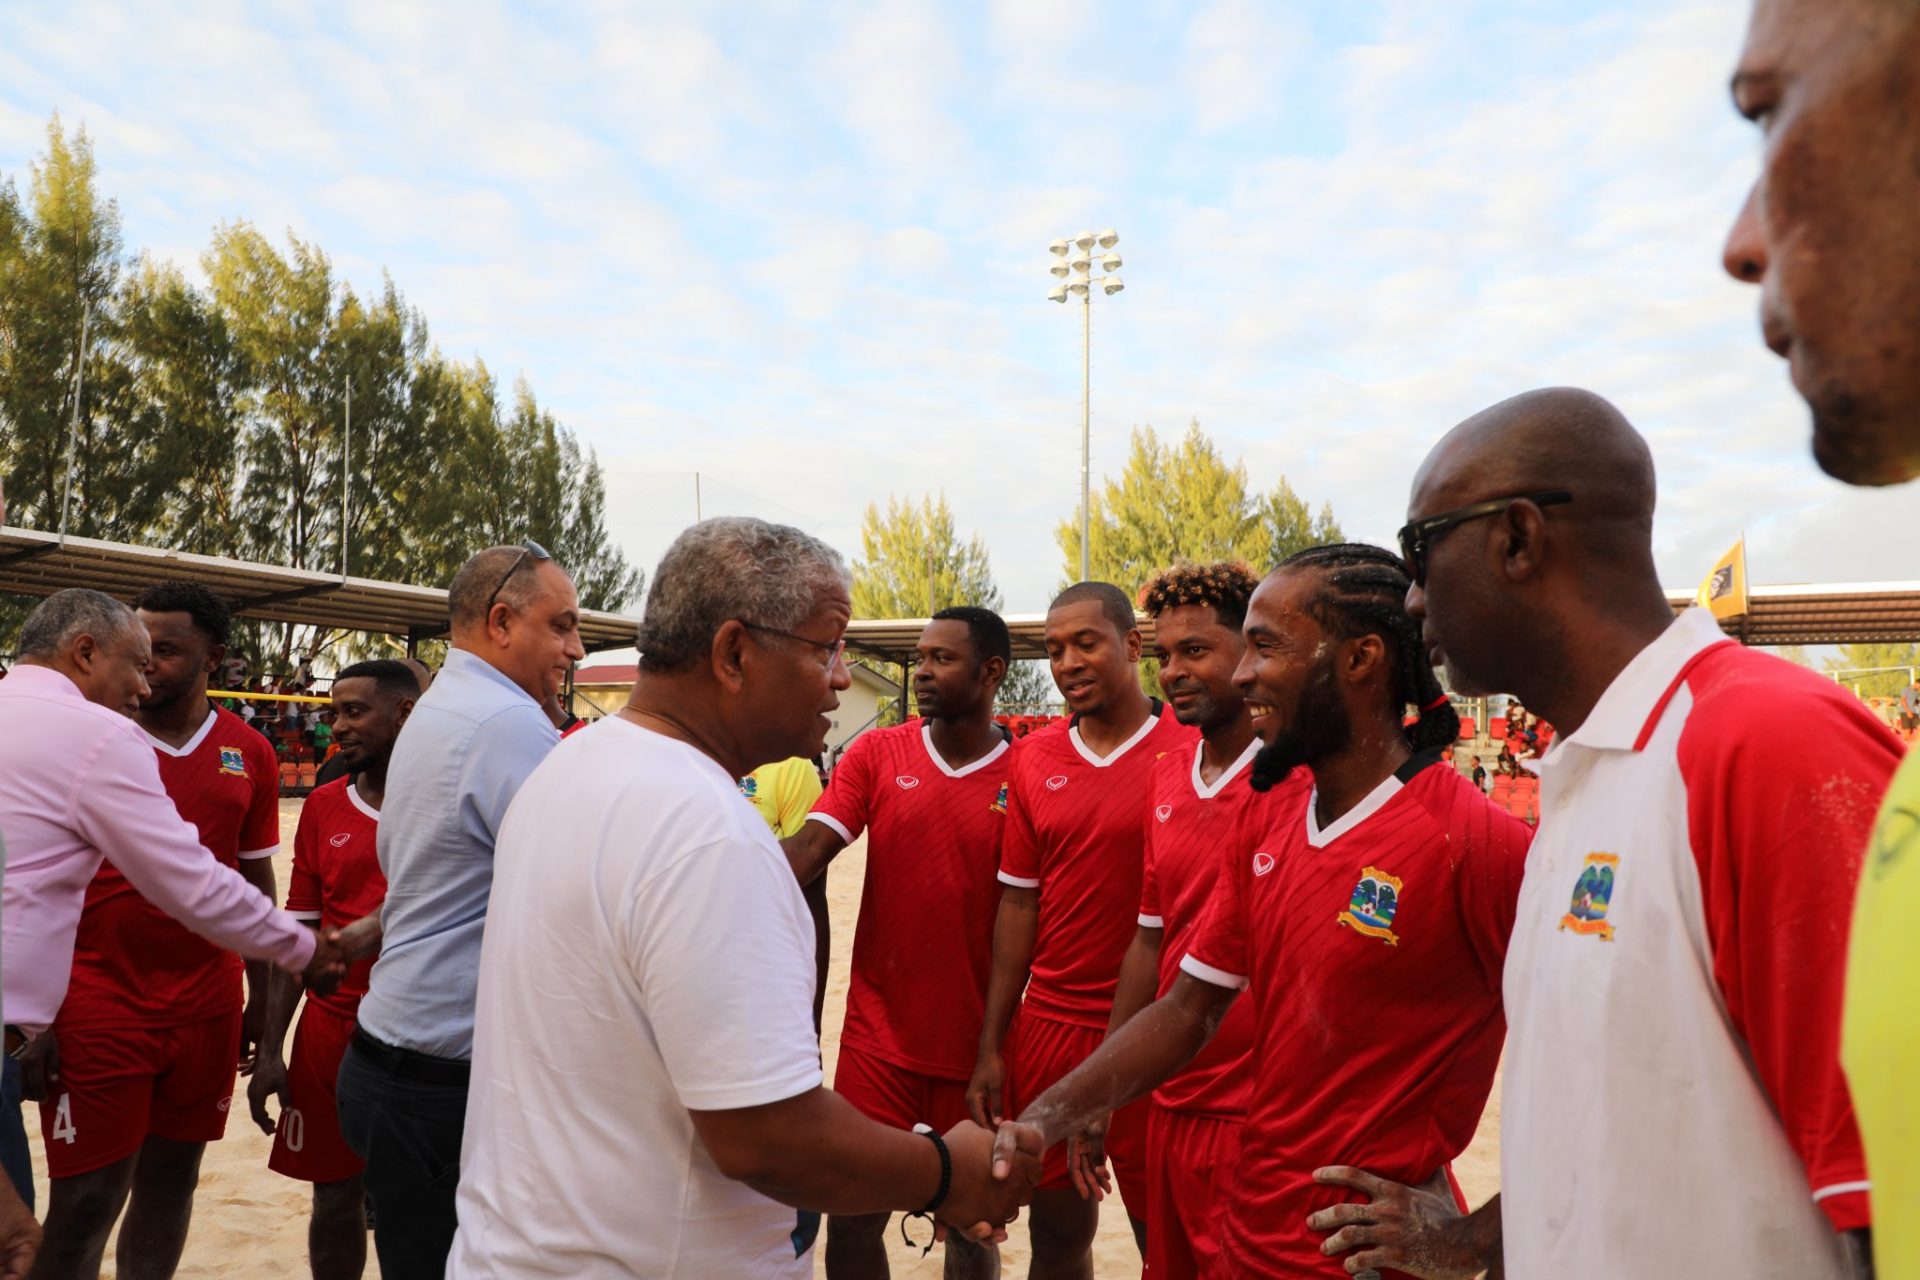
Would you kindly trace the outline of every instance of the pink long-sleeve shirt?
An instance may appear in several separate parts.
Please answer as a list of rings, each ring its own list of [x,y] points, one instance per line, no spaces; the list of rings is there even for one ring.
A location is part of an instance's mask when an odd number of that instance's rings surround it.
[[[210,941],[250,957],[269,959],[297,973],[314,953],[315,936],[204,847],[162,786],[153,749],[132,719],[87,701],[72,681],[53,668],[21,664],[0,681],[0,829],[7,851],[0,915],[5,1021],[35,1033],[52,1023],[67,992],[77,927],[88,885],[105,857],[149,900]]]

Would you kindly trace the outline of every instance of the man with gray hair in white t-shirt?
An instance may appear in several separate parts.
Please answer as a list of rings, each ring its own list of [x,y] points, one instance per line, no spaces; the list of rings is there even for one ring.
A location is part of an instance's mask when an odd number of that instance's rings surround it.
[[[690,527],[661,560],[646,607],[638,681],[625,709],[564,742],[528,778],[500,829],[485,940],[451,1275],[501,1277],[810,1277],[818,1215],[909,1211],[987,1239],[1029,1198],[1040,1164],[1027,1154],[994,1175],[989,1132],[965,1121],[942,1135],[877,1125],[823,1086],[812,1013],[815,941],[809,911],[779,846],[734,782],[764,763],[818,753],[849,676],[842,656],[851,609],[849,575],[838,553],[800,530],[740,517]]]

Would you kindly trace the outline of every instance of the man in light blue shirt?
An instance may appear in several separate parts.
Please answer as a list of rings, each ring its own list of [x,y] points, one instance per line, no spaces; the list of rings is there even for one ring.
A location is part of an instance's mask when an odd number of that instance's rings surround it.
[[[343,1134],[367,1165],[363,1181],[376,1215],[375,1243],[383,1275],[414,1277],[441,1276],[456,1227],[454,1205],[473,1036],[478,965],[493,868],[495,834],[520,785],[560,739],[540,703],[558,691],[570,667],[583,657],[575,585],[544,549],[531,542],[479,552],[462,567],[449,590],[452,646],[438,677],[416,705],[394,746],[379,829],[379,858],[389,886],[381,916],[382,948],[336,1090]]]

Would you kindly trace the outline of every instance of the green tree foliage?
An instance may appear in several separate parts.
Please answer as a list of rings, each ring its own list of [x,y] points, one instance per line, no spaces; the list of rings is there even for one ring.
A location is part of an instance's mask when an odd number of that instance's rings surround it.
[[[1164,442],[1151,425],[1134,430],[1126,463],[1118,479],[1107,479],[1092,499],[1088,561],[1092,579],[1112,582],[1133,594],[1163,568],[1179,561],[1242,560],[1260,572],[1304,547],[1342,539],[1329,505],[1314,514],[1283,477],[1268,494],[1253,490],[1243,463],[1229,464],[1195,421],[1178,441]],[[1079,577],[1079,510],[1057,527],[1056,539],[1064,558],[1063,587]]]
[[[507,409],[485,364],[450,362],[431,345],[425,319],[408,306],[391,278],[366,298],[340,279],[321,248],[291,237],[283,250],[243,221],[220,226],[202,259],[209,287],[198,289],[173,266],[125,256],[116,206],[97,192],[92,147],[83,129],[69,136],[56,116],[24,201],[12,181],[0,179],[0,442],[13,524],[58,528],[72,426],[74,373],[84,355],[70,532],[398,582],[445,583],[473,549],[531,537],[549,548],[575,576],[583,605],[618,610],[638,601],[643,581],[607,535],[604,476],[597,460],[520,382]],[[325,646],[328,636],[251,627],[240,649],[254,660]]]
[[[1895,696],[1910,685],[1909,669],[1920,670],[1920,645],[1889,643],[1840,644],[1836,654],[1828,657],[1824,664],[1825,671],[1841,673],[1840,678],[1848,687],[1856,687],[1862,697]],[[1890,670],[1874,671],[1877,667]]]
[[[860,556],[853,565],[852,605],[855,618],[920,618],[954,605],[975,605],[1000,611],[1003,597],[994,580],[985,543],[976,535],[962,542],[946,497],[925,496],[917,503],[890,497],[884,515],[876,504],[869,504],[862,520]],[[1049,676],[1033,662],[1015,662],[998,697],[1003,708],[1036,711],[1057,700]],[[900,723],[899,711],[893,700],[883,700],[882,723]],[[898,669],[867,663],[890,679],[897,678]]]

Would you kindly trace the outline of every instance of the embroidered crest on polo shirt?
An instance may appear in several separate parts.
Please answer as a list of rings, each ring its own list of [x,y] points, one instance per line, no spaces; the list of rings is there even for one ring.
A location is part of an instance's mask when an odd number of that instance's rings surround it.
[[[1265,852],[1256,852],[1253,856],[1252,864],[1254,875],[1257,877],[1266,875],[1274,869],[1275,860],[1272,854]]]
[[[1399,937],[1391,930],[1403,890],[1403,880],[1375,867],[1365,867],[1352,893],[1348,907],[1337,916],[1337,923],[1367,936],[1383,940],[1390,946],[1398,946]]]
[[[1069,780],[1066,775],[1055,775],[1045,780],[1046,787],[1050,790],[1057,791],[1066,786]]]
[[[1595,852],[1587,855],[1580,875],[1574,887],[1570,909],[1560,920],[1557,930],[1564,931],[1570,929],[1577,934],[1598,937],[1604,941],[1613,941],[1615,930],[1606,920],[1620,857],[1616,854]]]
[[[990,805],[991,811],[1004,815],[1007,811],[1008,797],[1008,782],[1002,781],[999,787],[995,798]]]
[[[758,785],[757,778],[750,775],[738,780],[738,787],[742,795],[750,800],[756,798]]]
[[[895,780],[897,785],[904,790],[911,790],[919,785],[920,781],[916,776],[908,775],[898,775]]]
[[[228,775],[242,777],[248,777],[243,751],[237,747],[221,747],[219,752],[220,762],[220,773]]]
[[[330,837],[330,844],[337,848],[342,847],[352,839],[352,834],[349,832],[342,832]]]
[[[1172,813],[1172,806],[1169,804],[1161,804],[1155,810],[1155,816],[1159,822],[1164,823],[1168,821]]]

